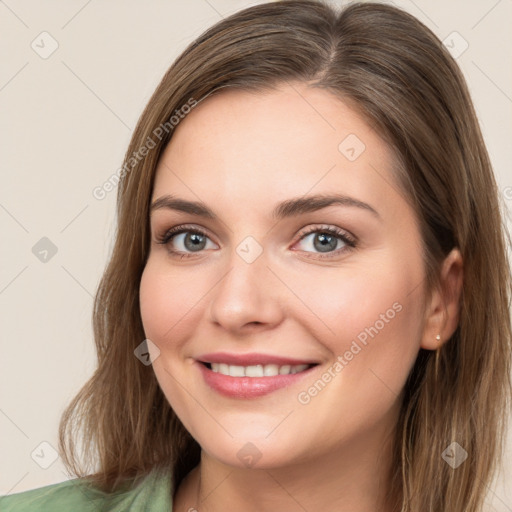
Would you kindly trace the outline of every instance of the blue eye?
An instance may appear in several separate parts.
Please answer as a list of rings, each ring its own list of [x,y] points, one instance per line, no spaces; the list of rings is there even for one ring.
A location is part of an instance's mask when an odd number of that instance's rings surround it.
[[[332,251],[337,249],[339,244],[346,245],[340,238],[335,235],[329,233],[321,232],[315,232],[305,236],[300,240],[303,242],[309,239],[304,245],[305,248],[302,250],[315,250],[323,253]]]
[[[321,256],[321,258],[330,257],[332,254],[337,255],[340,253],[355,247],[356,243],[355,239],[340,229],[328,226],[329,227],[311,227],[306,233],[302,234],[299,243],[304,243],[302,250],[306,252],[314,252],[330,254],[327,256]]]
[[[186,251],[196,252],[207,248],[208,243],[207,243],[209,239],[206,235],[196,231],[188,231],[176,234],[172,237],[174,245],[178,245],[183,242]]]
[[[329,258],[356,247],[356,239],[341,229],[330,226],[313,226],[304,233],[301,234],[298,245],[303,244],[301,251],[310,253],[317,254],[317,258]],[[180,225],[172,228],[157,238],[156,243],[168,246],[169,254],[181,259],[191,257],[195,253],[200,253],[206,249],[214,249],[218,247],[208,236],[205,232],[195,227]]]
[[[184,258],[195,252],[200,252],[205,249],[213,248],[217,247],[208,237],[204,232],[196,228],[190,228],[186,226],[179,226],[169,230],[162,236],[157,239],[157,243],[170,246],[178,247],[177,249],[169,247],[169,252],[174,255],[180,255],[181,258]],[[213,247],[207,246],[209,241]]]

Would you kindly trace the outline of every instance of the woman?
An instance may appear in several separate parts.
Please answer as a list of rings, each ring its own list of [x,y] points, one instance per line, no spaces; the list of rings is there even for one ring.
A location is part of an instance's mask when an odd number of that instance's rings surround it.
[[[479,511],[500,456],[511,388],[510,272],[495,180],[464,78],[439,40],[415,18],[392,6],[354,3],[338,13],[324,3],[295,0],[254,6],[219,22],[190,45],[167,72],[141,116],[126,155],[119,182],[117,235],[113,253],[95,298],[94,325],[99,367],[63,415],[60,434],[62,458],[79,479],[3,498],[1,510],[220,510],[451,511]],[[83,464],[77,450],[77,429],[81,429],[84,449]]]

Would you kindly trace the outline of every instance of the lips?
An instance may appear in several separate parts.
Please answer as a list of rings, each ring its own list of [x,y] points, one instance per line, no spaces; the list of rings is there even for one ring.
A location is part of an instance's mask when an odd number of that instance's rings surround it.
[[[197,359],[197,365],[206,383],[210,388],[224,396],[241,399],[257,398],[278,390],[295,384],[311,372],[318,363],[314,361],[302,360],[272,355],[258,354],[243,354],[213,353],[203,355]]]

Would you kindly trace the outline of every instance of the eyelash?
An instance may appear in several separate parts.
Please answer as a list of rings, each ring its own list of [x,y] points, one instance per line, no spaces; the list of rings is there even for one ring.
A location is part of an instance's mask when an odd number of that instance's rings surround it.
[[[319,259],[326,259],[337,256],[341,253],[353,249],[357,247],[357,240],[346,232],[331,226],[324,227],[312,226],[300,234],[298,242],[302,241],[305,237],[312,233],[327,233],[335,236],[341,240],[346,246],[331,252],[323,254],[321,253],[313,253],[319,255]],[[193,233],[209,238],[207,233],[195,227],[186,225],[181,225],[172,228],[160,235],[156,235],[156,244],[167,245],[174,236],[184,233]],[[184,253],[169,249],[171,256],[181,259],[185,259],[190,257],[194,257],[194,253]]]

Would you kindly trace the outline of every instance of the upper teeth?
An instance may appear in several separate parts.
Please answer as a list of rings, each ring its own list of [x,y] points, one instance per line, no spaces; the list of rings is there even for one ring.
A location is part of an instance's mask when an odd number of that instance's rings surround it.
[[[215,372],[234,377],[254,377],[273,376],[290,374],[294,374],[303,371],[309,367],[309,364],[293,365],[284,365],[280,366],[275,364],[243,366],[230,365],[222,363],[211,363],[211,369]]]

